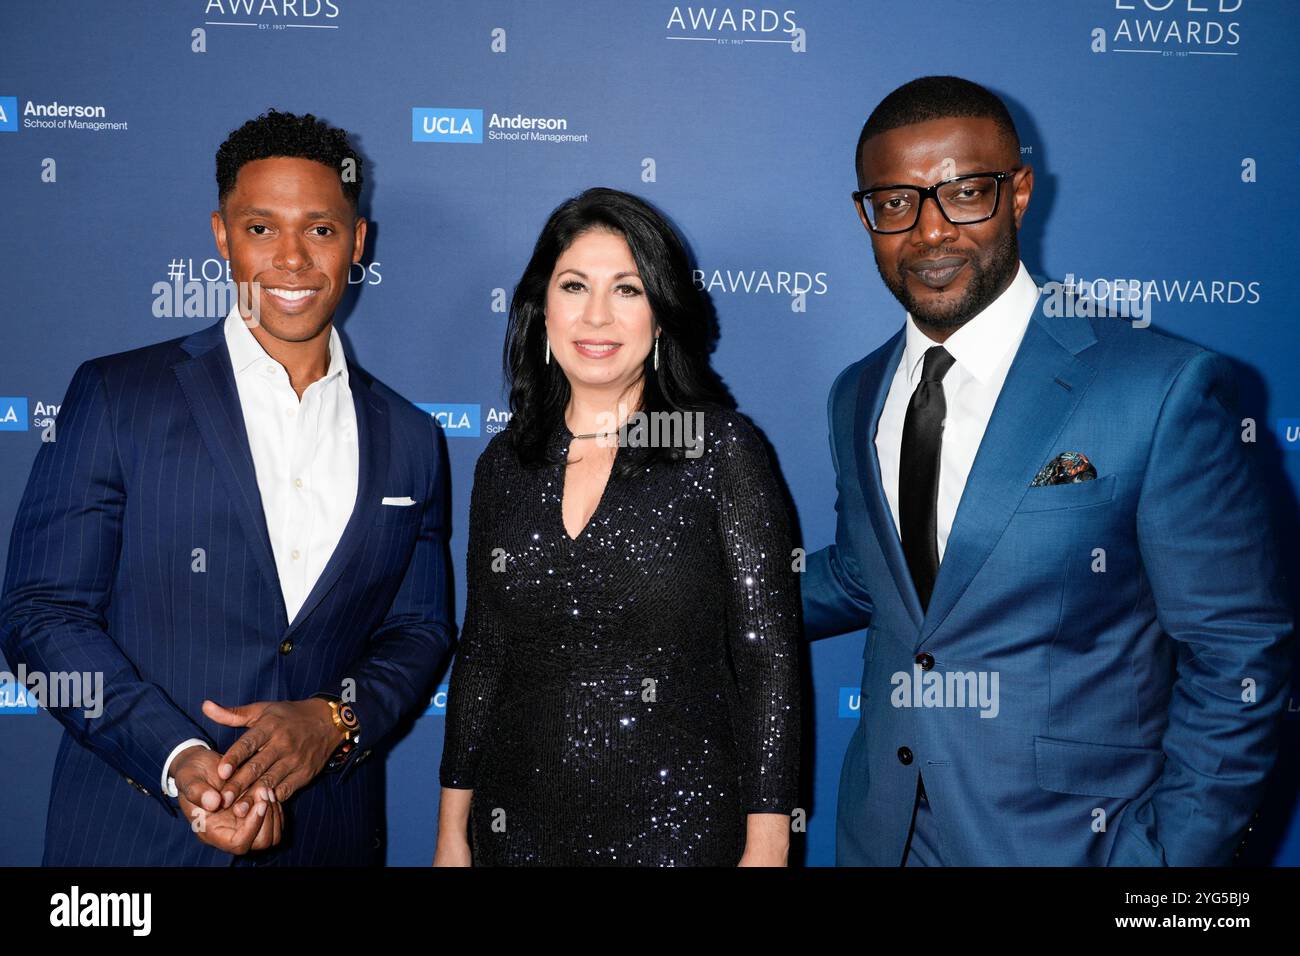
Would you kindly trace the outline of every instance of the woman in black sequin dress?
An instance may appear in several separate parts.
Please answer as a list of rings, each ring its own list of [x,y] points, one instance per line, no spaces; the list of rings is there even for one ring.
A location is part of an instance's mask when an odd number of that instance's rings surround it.
[[[477,464],[471,504],[467,612],[449,689],[436,864],[492,865],[783,865],[796,798],[800,709],[797,664],[800,602],[787,518],[763,443],[747,419],[727,407],[726,393],[707,365],[709,326],[679,240],[655,210],[627,194],[597,188],[553,212],[514,296],[506,356],[513,416],[508,430],[493,437]]]

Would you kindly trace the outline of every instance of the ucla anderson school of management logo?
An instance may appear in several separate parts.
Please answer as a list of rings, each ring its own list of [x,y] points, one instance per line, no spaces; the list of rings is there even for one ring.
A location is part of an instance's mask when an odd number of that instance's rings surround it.
[[[558,143],[588,143],[589,133],[570,130],[569,118],[560,116],[525,116],[521,114],[504,114],[469,108],[435,107],[412,107],[412,141],[424,143],[448,143],[481,144],[486,141],[512,141]]]

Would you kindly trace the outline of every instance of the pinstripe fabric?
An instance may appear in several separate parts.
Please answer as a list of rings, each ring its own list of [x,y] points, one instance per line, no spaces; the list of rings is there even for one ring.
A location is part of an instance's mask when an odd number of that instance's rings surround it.
[[[104,673],[104,714],[91,720],[74,708],[50,711],[65,727],[52,778],[44,861],[46,865],[229,865],[234,858],[198,842],[173,800],[156,791],[163,760],[179,741],[198,736],[224,752],[243,732],[210,722],[200,711],[205,697],[227,705],[264,700],[301,699],[353,679],[363,744],[340,772],[321,776],[289,801],[285,839],[255,862],[282,865],[368,864],[379,861],[382,836],[382,772],[365,757],[409,713],[426,703],[438,667],[452,644],[448,583],[447,469],[443,436],[431,418],[350,362],[361,462],[357,505],[338,545],[291,628],[287,622],[221,321],[189,337],[85,362],[75,371],[56,424],[56,439],[39,450],[15,520],[0,608],[0,647],[12,669]],[[421,504],[407,509],[380,505],[382,497],[407,495]]]

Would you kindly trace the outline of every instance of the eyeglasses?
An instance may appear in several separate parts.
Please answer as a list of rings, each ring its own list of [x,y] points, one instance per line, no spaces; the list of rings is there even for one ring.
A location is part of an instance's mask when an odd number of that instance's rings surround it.
[[[919,218],[920,210],[926,198],[934,199],[945,219],[953,225],[975,224],[992,218],[997,213],[1001,182],[1023,167],[1017,167],[1009,171],[973,173],[952,178],[927,187],[905,184],[877,187],[853,192],[852,197],[864,226],[870,231],[879,234],[893,234],[907,232],[914,228]]]

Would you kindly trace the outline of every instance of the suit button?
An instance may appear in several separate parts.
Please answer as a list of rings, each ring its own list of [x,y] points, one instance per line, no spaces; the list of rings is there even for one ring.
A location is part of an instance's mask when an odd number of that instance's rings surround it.
[[[916,664],[920,666],[923,670],[928,671],[932,669],[935,662],[933,656],[928,653],[922,653],[916,656]]]
[[[288,655],[293,650],[293,641],[285,639],[279,646],[279,650],[282,655]]]
[[[910,765],[913,759],[913,755],[909,748],[905,746],[898,748],[897,754],[899,761],[904,765]]]

